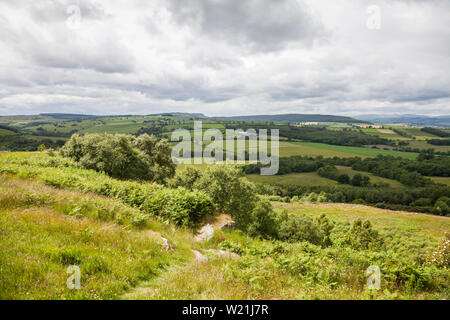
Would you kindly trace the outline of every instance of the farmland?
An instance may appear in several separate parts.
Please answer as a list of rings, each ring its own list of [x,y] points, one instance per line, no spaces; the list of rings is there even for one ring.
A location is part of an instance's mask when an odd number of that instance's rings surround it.
[[[383,150],[371,148],[349,147],[330,145],[318,143],[304,142],[293,142],[293,144],[306,148],[303,154],[312,155],[322,155],[325,157],[332,157],[336,156],[341,157],[350,157],[354,156],[369,157],[374,157],[378,155],[391,155],[397,157],[403,157],[409,159],[414,159],[417,155],[417,153],[409,152],[402,152],[390,150]],[[321,150],[322,151],[317,151],[313,149]],[[281,153],[281,147],[280,150]]]

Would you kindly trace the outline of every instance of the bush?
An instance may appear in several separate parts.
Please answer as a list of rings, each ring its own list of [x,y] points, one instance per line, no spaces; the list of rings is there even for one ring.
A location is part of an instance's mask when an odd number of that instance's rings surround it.
[[[353,223],[351,228],[348,232],[346,236],[345,242],[350,245],[354,249],[358,250],[371,249],[378,249],[383,246],[384,242],[381,236],[377,231],[372,228],[370,221],[363,221],[359,219]]]
[[[349,176],[346,174],[340,174],[337,179],[338,183],[343,184],[349,184],[350,180]]]
[[[245,178],[241,169],[233,166],[217,165],[211,165],[207,169],[194,185],[194,189],[201,190],[210,197],[218,211],[231,214],[236,224],[236,228],[246,231],[251,222],[251,213],[255,206],[258,199],[254,185]]]
[[[322,245],[324,241],[324,235],[316,223],[314,223],[314,220],[307,216],[298,214],[290,214],[289,215],[287,211],[283,211],[278,218],[278,238],[283,241],[292,242],[297,242],[306,241],[318,245]]]
[[[187,189],[192,190],[193,189],[195,184],[201,176],[201,172],[199,170],[192,167],[187,167],[182,171],[177,173],[174,178],[170,181],[169,180],[169,185],[172,187],[183,187]]]
[[[82,136],[75,134],[69,140],[61,149],[61,154],[76,161],[83,168],[104,172],[111,176],[122,179],[138,179],[154,181],[160,183],[173,176],[175,172],[175,166],[170,157],[170,146],[166,140],[157,141],[155,137],[145,134],[136,138],[130,135],[120,134],[89,134]]]
[[[251,236],[261,236],[265,238],[273,238],[277,237],[276,218],[271,205],[269,201],[265,200],[258,202],[251,212],[251,222],[247,228],[248,232]]]
[[[426,264],[430,265],[434,265],[438,267],[447,269],[450,268],[450,233],[446,233],[444,238],[438,247],[437,250],[433,251],[426,259]]]
[[[450,198],[444,196],[442,197],[441,197],[436,201],[434,206],[433,208],[433,212],[436,214],[446,216],[446,215],[450,215]]]

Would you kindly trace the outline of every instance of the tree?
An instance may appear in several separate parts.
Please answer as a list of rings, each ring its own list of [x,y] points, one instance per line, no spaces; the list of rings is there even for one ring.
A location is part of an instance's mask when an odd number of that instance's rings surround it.
[[[41,152],[45,151],[46,150],[46,146],[43,144],[42,144],[38,146],[37,150]]]
[[[194,185],[194,189],[202,190],[211,198],[218,211],[225,212],[231,214],[236,224],[236,228],[246,231],[251,221],[251,213],[256,204],[258,198],[256,194],[255,186],[245,178],[243,172],[239,167],[233,166],[220,165],[216,164],[208,167],[207,169]]]
[[[346,174],[340,174],[338,177],[337,181],[341,184],[349,184],[350,179],[348,175]]]
[[[383,239],[377,230],[373,229],[373,228],[369,220],[363,222],[362,220],[358,219],[353,224],[351,228],[348,232],[346,236],[345,242],[349,244],[353,248],[358,250],[365,249],[377,249],[382,247],[384,243]]]
[[[171,187],[183,187],[187,189],[192,190],[193,189],[195,184],[199,179],[202,175],[200,171],[199,170],[192,167],[185,167],[187,168],[183,170],[176,174],[174,178],[169,183]]]
[[[450,198],[443,196],[436,200],[435,204],[433,208],[433,212],[439,215],[444,215],[442,216],[450,215]]]
[[[251,213],[251,221],[247,227],[248,233],[252,236],[261,236],[264,238],[273,238],[277,237],[276,217],[274,212],[272,206],[269,201],[265,200],[256,203],[256,205],[253,209]]]
[[[352,184],[350,185],[357,186],[361,186],[362,184],[362,179],[363,179],[361,174],[355,174],[352,178],[350,182]]]
[[[167,140],[163,140],[157,141],[155,137],[144,134],[136,138],[134,136],[123,134],[87,134],[83,136],[75,134],[69,140],[61,149],[61,155],[71,158],[77,162],[84,168],[98,171],[102,171],[114,177],[125,179],[137,179],[148,180],[160,183],[164,183],[166,179],[172,177],[175,172],[175,165],[170,158],[171,152],[170,147]]]

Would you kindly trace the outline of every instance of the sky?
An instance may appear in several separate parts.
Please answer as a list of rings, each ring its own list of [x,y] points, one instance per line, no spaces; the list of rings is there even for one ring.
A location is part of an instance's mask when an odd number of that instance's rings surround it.
[[[0,115],[49,113],[118,114],[148,114],[164,112],[202,113],[212,116],[291,113],[310,113],[348,115],[373,114],[408,114],[437,115],[450,114],[450,0],[155,0],[117,0],[113,1],[65,0],[0,0]]]

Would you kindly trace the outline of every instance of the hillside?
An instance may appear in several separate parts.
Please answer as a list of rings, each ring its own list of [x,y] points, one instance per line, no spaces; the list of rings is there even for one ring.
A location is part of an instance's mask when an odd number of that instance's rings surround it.
[[[358,120],[350,117],[330,115],[312,114],[275,114],[273,115],[258,115],[240,116],[218,117],[214,117],[214,119],[222,120],[241,121],[273,122],[287,122],[291,123],[298,122],[327,122],[350,123],[369,123],[363,120]]]
[[[153,192],[154,199],[171,190],[166,187],[112,179],[104,174],[73,167],[70,161],[43,153],[0,153],[0,244],[3,249],[0,254],[0,298],[17,299],[230,299],[448,299],[450,275],[448,270],[427,261],[427,256],[434,251],[450,228],[450,219],[445,217],[385,210],[358,205],[346,204],[271,202],[279,215],[283,210],[302,219],[319,219],[323,213],[329,218],[333,226],[330,236],[332,244],[327,246],[315,245],[308,241],[279,241],[250,236],[236,229],[216,230],[210,240],[199,242],[193,240],[199,227],[180,227],[149,207],[133,204],[143,200],[141,192]],[[384,240],[383,249],[362,249],[346,243],[345,239],[356,219],[368,220]],[[366,268],[371,265],[379,265],[382,275],[382,290],[366,290]],[[66,287],[67,267],[74,264],[81,267],[81,290],[71,290]],[[218,249],[229,253],[229,257],[219,255]],[[181,203],[189,198],[175,198]]]
[[[393,123],[395,124],[402,123],[423,126],[437,126],[450,127],[450,116],[437,116],[433,117],[422,115],[414,115],[407,114],[403,115],[359,115],[354,118],[375,123]]]

